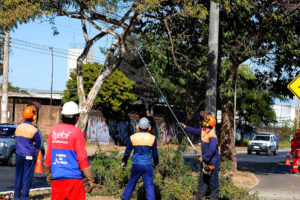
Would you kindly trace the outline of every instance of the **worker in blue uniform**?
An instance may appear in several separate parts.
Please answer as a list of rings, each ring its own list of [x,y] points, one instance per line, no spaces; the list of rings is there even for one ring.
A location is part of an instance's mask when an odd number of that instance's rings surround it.
[[[204,118],[201,129],[194,128],[181,123],[180,124],[186,131],[192,134],[201,136],[202,144],[201,142],[202,157],[200,160],[202,165],[202,169],[200,172],[198,191],[198,193],[194,199],[197,200],[203,198],[209,189],[210,193],[210,200],[217,200],[219,197],[219,180],[218,173],[220,161],[219,155],[218,144],[218,140],[215,132],[213,128],[216,126],[216,119],[211,115],[205,115]]]
[[[35,167],[36,155],[36,149],[39,149],[41,144],[41,140],[40,136],[36,127],[32,125],[32,122],[36,120],[36,109],[31,106],[27,106],[23,112],[23,118],[26,120],[16,128],[15,134],[16,138],[16,155],[17,153],[16,162],[16,172],[14,188],[14,200],[29,200],[29,194],[31,186]]]
[[[126,167],[127,162],[133,148],[134,152],[132,158],[132,163],[131,174],[130,179],[122,195],[121,199],[126,200],[130,199],[135,188],[136,184],[138,180],[142,175],[143,178],[144,186],[146,193],[147,200],[154,200],[155,198],[153,178],[154,176],[153,168],[159,164],[158,152],[157,147],[157,140],[155,136],[150,133],[151,128],[149,120],[145,117],[140,119],[138,124],[136,128],[139,131],[130,136],[130,140],[128,142],[122,161],[122,168]]]

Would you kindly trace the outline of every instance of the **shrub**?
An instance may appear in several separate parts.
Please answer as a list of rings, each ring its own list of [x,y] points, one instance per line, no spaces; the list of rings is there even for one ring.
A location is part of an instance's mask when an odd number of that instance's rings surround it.
[[[186,150],[186,144],[183,144],[176,149],[172,148],[167,148],[159,149],[159,153],[160,163],[155,170],[154,180],[156,199],[169,200],[185,200],[192,199],[197,192],[198,186],[199,168],[196,166],[187,165],[184,160],[183,154]],[[99,150],[92,161],[92,165],[98,185],[99,192],[103,195],[112,195],[118,197],[120,197],[125,188],[130,176],[130,171],[132,164],[130,159],[125,170],[121,170],[121,162],[122,154],[116,151],[106,152]],[[220,199],[226,199],[253,200],[258,198],[253,195],[249,195],[247,190],[236,187],[229,178],[222,175],[227,171],[231,169],[230,164],[224,164],[220,173]],[[145,198],[145,191],[143,185],[142,179],[140,179],[136,186],[135,191],[133,194],[133,199],[144,200]],[[197,171],[193,171],[193,169],[198,169]]]

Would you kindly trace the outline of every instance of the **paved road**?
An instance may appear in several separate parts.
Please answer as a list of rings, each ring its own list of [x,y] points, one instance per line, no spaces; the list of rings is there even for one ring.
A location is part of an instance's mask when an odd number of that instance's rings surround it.
[[[2,165],[0,165],[0,192],[9,191],[13,191],[14,187],[15,171],[15,167],[10,167]],[[44,174],[35,174],[33,179],[32,188],[48,187],[47,183],[46,182],[46,178]]]
[[[273,164],[275,165],[266,166],[252,169],[247,171],[254,173],[259,180],[259,184],[249,190],[252,193],[258,192],[258,196],[259,196],[261,200],[277,200],[281,199],[288,200],[300,200],[300,175],[290,174],[289,172],[290,166],[286,166],[282,164]]]
[[[278,152],[278,155],[276,156],[272,155],[268,156],[265,154],[261,153],[260,155],[256,155],[255,153],[251,155],[247,155],[247,153],[245,152],[238,152],[237,155],[237,161],[238,167],[249,165],[266,163],[270,163],[274,162],[274,163],[278,162],[282,162],[285,161],[286,155],[286,151],[285,150]]]
[[[273,164],[260,167],[251,168],[246,170],[255,174],[259,181],[259,183],[254,187],[250,189],[251,194],[252,193],[258,192],[258,195],[261,200],[276,200],[280,199],[291,200],[300,200],[300,175],[289,174],[290,167],[283,164]],[[238,165],[240,167],[253,164],[272,163],[284,162],[286,158],[286,154],[287,150],[282,150],[284,151],[279,152],[277,156],[267,156],[263,154],[261,155],[248,155],[244,152],[237,155]]]

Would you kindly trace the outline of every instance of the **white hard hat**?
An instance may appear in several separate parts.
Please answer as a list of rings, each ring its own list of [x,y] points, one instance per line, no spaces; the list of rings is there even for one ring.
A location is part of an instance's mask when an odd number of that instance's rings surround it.
[[[80,113],[78,105],[75,102],[71,101],[70,102],[66,102],[63,106],[61,114],[64,115],[75,115]]]
[[[145,117],[144,117],[140,119],[138,125],[139,128],[145,130],[149,128],[150,127],[150,123],[149,120]]]

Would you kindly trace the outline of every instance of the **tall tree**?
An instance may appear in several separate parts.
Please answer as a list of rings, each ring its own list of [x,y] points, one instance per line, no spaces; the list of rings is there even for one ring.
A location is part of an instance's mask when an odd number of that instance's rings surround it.
[[[106,78],[117,68],[124,57],[126,50],[126,38],[131,32],[135,23],[138,21],[139,11],[137,8],[137,3],[133,1],[119,2],[121,1],[104,1],[100,0],[96,1],[66,1],[68,0],[54,1],[50,0],[44,2],[44,6],[50,9],[58,16],[65,16],[80,20],[81,22],[83,34],[85,41],[85,46],[82,53],[77,60],[77,92],[79,100],[79,105],[82,111],[79,118],[78,127],[84,131],[86,127],[90,111]],[[106,49],[105,56],[105,61],[102,69],[88,95],[85,95],[83,75],[83,62],[94,43],[103,38],[109,34],[113,39],[113,42],[111,43],[109,48]],[[99,32],[91,38],[90,37],[87,30],[87,22]],[[112,60],[113,56],[117,59]]]
[[[297,2],[283,1],[248,1],[244,0],[230,1],[221,1],[220,14],[220,69],[218,78],[219,105],[222,111],[221,138],[220,136],[221,158],[222,161],[231,160],[235,169],[236,165],[233,125],[233,103],[234,91],[238,69],[243,62],[252,59],[260,64],[267,64],[271,70],[263,70],[256,72],[257,78],[264,86],[263,88],[278,93],[287,93],[288,91],[279,87],[283,92],[271,86],[274,84],[286,83],[292,79],[299,70],[299,31],[296,27],[299,26],[299,5]],[[143,45],[146,50],[144,54],[155,76],[157,76],[162,86],[173,92],[169,95],[179,96],[178,87],[176,91],[174,86],[178,86],[182,83],[193,84],[192,88],[203,80],[199,74],[205,72],[204,68],[206,63],[204,59],[192,57],[192,50],[198,49],[195,44],[199,44],[199,52],[206,51],[203,42],[207,41],[207,21],[193,23],[193,27],[198,26],[193,30],[205,30],[202,32],[194,32],[194,34],[188,35],[190,29],[187,25],[185,31],[179,28],[182,23],[189,21],[186,19],[176,21],[177,17],[165,7],[157,15],[161,20],[166,12],[168,25],[163,29],[159,28],[157,21],[150,29],[154,32],[148,31],[148,37],[147,42]],[[200,101],[201,97],[194,96],[192,103]],[[193,60],[198,64],[198,71],[193,68]],[[192,81],[194,77],[198,77],[197,83]],[[167,35],[169,38],[169,45],[165,41]],[[193,37],[197,37],[197,40],[192,40]],[[193,41],[191,46],[188,41]],[[188,102],[188,95],[185,101]],[[168,72],[173,75],[168,76]],[[172,80],[176,78],[177,82]],[[191,79],[191,83],[187,82]]]
[[[194,2],[198,7],[198,12],[188,12],[181,9],[179,13],[177,8],[170,3],[167,7],[164,3],[156,13],[147,13],[146,15],[152,23],[148,23],[141,34],[142,38],[142,55],[151,71],[155,79],[170,103],[183,111],[179,116],[181,120],[186,120],[190,122],[194,115],[199,109],[204,107],[205,85],[203,81],[205,78],[206,68],[198,66],[207,65],[207,38],[199,43],[199,38],[204,38],[201,36],[208,34],[208,29],[200,24],[206,21],[207,11],[204,5],[198,2]],[[185,114],[188,117],[185,119]]]
[[[61,0],[59,1],[49,0],[44,2],[45,7],[52,8],[54,13],[58,16],[66,16],[72,18],[81,20],[83,33],[85,40],[85,46],[83,52],[77,60],[77,89],[79,100],[79,105],[82,111],[79,119],[78,126],[83,130],[85,130],[91,108],[105,80],[120,64],[126,54],[126,42],[127,38],[132,32],[137,31],[134,26],[138,23],[142,24],[148,21],[142,21],[145,11],[156,12],[158,9],[160,3],[165,3],[165,1],[109,1],[97,0],[93,1]],[[93,44],[108,35],[114,40],[105,52],[105,61],[103,65],[103,69],[99,74],[92,89],[86,97],[84,90],[82,64]],[[189,12],[198,10],[199,5],[194,2],[185,0],[177,2],[179,7]],[[91,38],[89,37],[86,26],[87,22],[100,32]],[[194,15],[199,15],[199,13],[195,11]]]
[[[239,117],[237,121],[237,125],[241,131],[241,141],[243,141],[244,135],[247,130],[250,126],[267,126],[276,123],[276,115],[272,105],[274,105],[274,99],[276,98],[285,99],[280,95],[278,95],[268,90],[262,85],[260,81],[255,75],[254,70],[247,65],[241,65],[238,71],[236,92],[237,98],[237,102],[236,109]]]
[[[133,92],[132,93],[134,82],[127,78],[123,73],[116,69],[105,81],[94,103],[93,108],[98,109],[102,109],[106,114],[110,115],[116,113],[122,117],[129,105],[135,103],[135,96]],[[83,76],[85,93],[88,94],[92,88],[99,74],[102,69],[102,66],[96,63],[89,63],[83,65]],[[77,89],[77,73],[73,71],[70,75],[71,79],[67,82],[66,86],[67,88],[64,92],[62,102],[73,101],[78,102]]]
[[[234,106],[233,104],[234,90],[236,82],[238,69],[241,64],[251,58],[259,58],[260,62],[267,64],[267,68],[274,68],[274,70],[269,70],[269,74],[274,76],[266,76],[260,80],[268,83],[272,83],[277,80],[289,80],[291,77],[284,76],[287,74],[294,74],[299,73],[300,69],[296,67],[299,62],[299,52],[295,49],[299,49],[299,30],[296,28],[299,23],[299,3],[291,1],[247,1],[243,0],[237,1],[228,1],[224,0],[222,9],[220,14],[221,24],[221,57],[222,61],[221,66],[220,79],[221,83],[220,88],[220,95],[222,111],[221,138],[220,144],[221,148],[221,161],[228,160],[232,161],[234,167],[236,170],[236,162],[234,144],[233,110]],[[278,64],[286,63],[279,68]]]
[[[4,48],[3,53],[3,80],[2,87],[1,110],[1,123],[7,123],[8,99],[8,84],[9,52],[9,46],[10,30],[15,27],[17,27],[17,24],[26,22],[31,19],[40,14],[39,5],[39,1],[33,0],[16,0],[12,1],[0,0],[0,30],[4,32],[4,40],[3,44]]]

